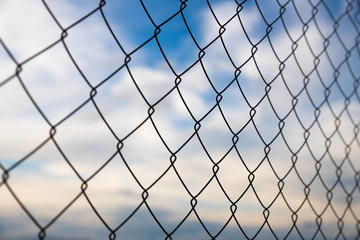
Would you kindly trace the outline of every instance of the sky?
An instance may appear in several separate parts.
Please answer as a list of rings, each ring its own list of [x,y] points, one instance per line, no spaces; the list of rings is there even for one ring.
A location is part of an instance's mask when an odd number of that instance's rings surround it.
[[[182,5],[180,1],[109,1],[99,10],[99,1],[55,1],[21,0],[16,1],[2,0],[0,4],[0,109],[0,239],[38,239],[39,228],[52,224],[46,229],[46,239],[107,239],[111,230],[125,223],[116,233],[117,239],[164,239],[185,219],[173,235],[172,239],[208,239],[226,226],[216,239],[252,238],[260,230],[258,239],[275,239],[270,229],[281,239],[289,233],[288,239],[309,238],[317,234],[332,238],[342,231],[344,239],[359,235],[360,203],[360,140],[359,133],[360,115],[359,64],[360,60],[359,37],[359,1],[353,1],[229,1],[188,1]],[[317,232],[316,214],[322,219],[321,232]],[[38,227],[16,200],[11,190],[35,221]],[[270,213],[266,223],[263,211],[268,208]],[[291,227],[295,211],[297,230]],[[148,195],[145,205],[142,198],[145,188]],[[81,187],[85,180],[88,185],[83,195]],[[196,200],[195,211],[191,211],[193,196]],[[232,201],[237,207],[232,218]],[[139,207],[129,221],[124,220]],[[21,71],[16,75],[17,64],[21,64]]]

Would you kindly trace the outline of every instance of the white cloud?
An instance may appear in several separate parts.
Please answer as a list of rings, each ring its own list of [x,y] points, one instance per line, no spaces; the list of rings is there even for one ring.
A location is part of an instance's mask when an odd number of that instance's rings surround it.
[[[16,59],[20,62],[46,47],[58,39],[60,35],[61,31],[57,26],[45,9],[45,8],[42,2],[34,1],[1,1],[0,19],[1,23],[0,32],[3,40],[8,46],[10,50],[15,56]]]

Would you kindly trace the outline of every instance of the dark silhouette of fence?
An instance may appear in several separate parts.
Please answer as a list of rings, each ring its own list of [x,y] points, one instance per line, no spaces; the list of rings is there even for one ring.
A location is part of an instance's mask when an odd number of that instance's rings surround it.
[[[7,86],[16,83],[44,122],[40,124],[50,132],[14,162],[0,151],[0,165],[1,173],[0,192],[10,194],[10,200],[20,206],[28,225],[36,227],[39,239],[55,239],[52,229],[75,205],[84,200],[99,221],[100,227],[107,232],[109,239],[139,239],[146,226],[141,220],[130,223],[137,215],[150,214],[154,233],[148,239],[178,239],[183,238],[216,239],[239,238],[250,239],[360,239],[360,101],[359,78],[360,49],[359,0],[345,0],[340,3],[323,0],[226,1],[226,12],[219,11],[220,1],[175,1],[171,3],[176,9],[164,15],[166,2],[139,1],[136,10],[142,12],[143,18],[137,25],[152,26],[131,45],[116,27],[110,11],[118,3],[103,0],[80,18],[66,24],[59,17],[58,9],[49,1],[42,0],[42,11],[48,14],[59,35],[52,43],[24,57],[18,57],[18,50],[3,32],[0,39],[2,58],[11,63],[11,74],[0,81],[0,95],[5,95]],[[49,219],[43,221],[29,206],[29,200],[24,201],[17,191],[18,179],[26,184],[26,176],[20,176],[25,170],[40,175],[37,169],[20,170],[40,151],[50,145],[55,148],[63,167],[70,169],[78,189],[69,201]],[[70,80],[61,79],[69,86],[57,91],[64,93],[64,102],[54,106],[67,105],[67,92],[73,92],[71,82],[81,80],[88,95],[80,101],[71,103],[65,111],[55,108],[51,110],[46,106],[47,99],[29,87],[31,83],[28,71],[36,61],[56,49],[67,57],[77,78]],[[102,131],[108,132],[113,143],[97,162],[88,162],[89,169],[85,174],[68,151],[69,144],[61,140],[61,132],[83,111],[96,111],[92,116],[101,122]],[[122,203],[121,198],[117,206],[128,209],[119,220],[108,221],[93,199],[103,193],[89,194],[96,178],[108,168],[117,172],[114,161],[126,168],[127,179],[132,179],[138,201],[131,206]],[[95,34],[74,44],[70,43],[80,27],[95,16],[98,24],[105,28],[111,42],[118,50],[109,62],[88,67],[79,58],[76,48],[101,37],[103,33]],[[186,212],[171,221],[161,216],[160,207],[151,198],[165,179],[170,176],[176,180],[184,202],[162,192],[175,207]],[[8,142],[22,154],[26,141],[32,137],[30,125],[11,134],[22,136],[15,141],[9,135],[3,134],[1,142]],[[158,75],[150,67],[141,76],[135,63],[145,51],[150,58],[146,63],[161,62],[161,67],[166,73]],[[200,29],[191,9],[200,3],[212,29]],[[200,85],[209,89],[195,92],[203,95],[205,106],[200,107],[187,90]],[[43,79],[42,91],[50,97],[55,89],[50,76],[34,76]],[[82,147],[90,156],[102,142],[96,142],[96,135],[85,129],[82,135],[95,141],[95,145]],[[123,108],[128,105],[134,111],[113,119],[107,109]],[[216,210],[218,206],[209,189],[217,189],[217,196],[227,208],[225,217]],[[4,101],[0,118],[7,119],[7,109],[17,109],[17,103]],[[131,93],[116,89],[115,82],[125,82],[135,90]],[[106,76],[88,76],[106,64],[110,66]],[[118,172],[119,182],[109,179],[107,184],[117,186],[125,183],[125,174]],[[196,164],[206,164],[206,172],[189,173]],[[0,235],[12,239],[19,235],[6,235],[9,227],[0,227]],[[137,15],[129,10],[128,22],[138,19]],[[180,35],[191,47],[187,48],[177,41]],[[65,228],[60,238],[73,237]],[[1,219],[9,220],[10,216],[1,209]],[[3,121],[4,129],[16,123]],[[27,197],[34,193],[38,199],[48,198],[29,191]],[[146,143],[154,145],[144,146],[142,138],[152,138]],[[72,137],[75,143],[79,133],[74,130]],[[140,164],[146,162],[143,168],[137,169],[136,160]],[[216,127],[210,125],[213,120],[220,130],[212,132]],[[253,215],[258,224],[250,227]],[[33,36],[44,34],[40,28]],[[39,66],[46,68],[46,64],[40,61]],[[176,126],[177,131],[171,132],[171,126]],[[170,128],[163,122],[168,119]],[[286,224],[278,225],[284,218]],[[55,68],[44,71],[56,72]],[[73,219],[75,227],[78,219]]]

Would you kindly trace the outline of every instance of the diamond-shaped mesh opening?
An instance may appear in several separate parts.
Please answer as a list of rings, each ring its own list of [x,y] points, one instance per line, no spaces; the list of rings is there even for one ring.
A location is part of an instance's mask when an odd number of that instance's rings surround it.
[[[48,142],[18,166],[16,171],[10,173],[9,176],[11,183],[6,183],[9,190],[18,197],[17,202],[25,209],[27,209],[27,214],[33,216],[32,220],[37,223],[38,228],[47,226],[59,214],[63,211],[63,207],[71,203],[80,191],[78,185],[80,181],[64,158],[58,151],[57,147],[52,142]],[[36,175],[31,173],[31,171],[37,171]]]
[[[67,48],[72,59],[75,61],[78,68],[86,79],[94,86],[95,86],[104,80],[108,76],[114,72],[123,64],[124,54],[118,46],[116,41],[114,41],[113,37],[104,22],[102,15],[98,12],[93,14],[87,18],[80,24],[73,27],[67,32],[68,36],[64,40],[65,45]],[[93,49],[90,52],[89,49]]]
[[[0,100],[3,104],[0,105],[0,113],[2,117],[0,121],[0,130],[2,133],[0,136],[0,150],[2,154],[1,159],[2,164],[6,167],[9,167],[38,146],[43,143],[48,136],[48,128],[46,123],[37,112],[35,107],[29,102],[26,94],[17,79],[13,78],[12,80],[2,87],[0,91],[1,95]],[[16,143],[21,144],[22,148],[20,149],[16,148]],[[7,122],[12,122],[12,124],[8,126]],[[29,136],[28,138],[23,138],[24,135]]]
[[[90,102],[85,106],[84,106],[78,111],[67,121],[66,121],[57,128],[56,136],[54,138],[68,159],[72,159],[71,163],[78,172],[84,179],[88,178],[110,158],[116,152],[116,148],[114,146],[117,142],[102,120],[100,120],[97,112]],[[100,142],[99,139],[103,139]]]
[[[89,95],[89,88],[78,72],[76,68],[64,49],[60,44],[57,44],[24,66],[19,76],[23,86],[24,86],[30,99],[30,96],[37,106],[38,110],[42,112],[42,116],[53,124],[55,124],[61,121],[75,109],[84,103],[87,99]],[[48,65],[44,68],[44,64]]]

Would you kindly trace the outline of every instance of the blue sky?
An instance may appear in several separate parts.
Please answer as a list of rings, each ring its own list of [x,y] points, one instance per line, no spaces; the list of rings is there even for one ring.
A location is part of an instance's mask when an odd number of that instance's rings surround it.
[[[118,138],[124,140],[120,155],[116,154],[118,141],[107,127],[91,100],[73,115],[57,126],[54,138],[81,178],[90,180],[86,193],[107,224],[113,229],[141,203],[142,188],[150,187],[162,173],[167,172],[150,190],[147,202],[166,231],[171,231],[185,216],[190,209],[191,195],[199,194],[196,209],[202,220],[212,233],[216,234],[229,218],[231,204],[214,177],[204,191],[200,191],[213,175],[214,162],[219,162],[217,176],[230,199],[234,201],[244,194],[237,203],[236,218],[249,236],[253,236],[264,221],[262,206],[249,186],[249,171],[255,170],[253,186],[263,206],[269,206],[279,191],[277,176],[286,177],[283,192],[292,209],[297,209],[305,199],[304,184],[311,184],[309,198],[298,212],[298,225],[302,232],[313,235],[315,231],[315,217],[311,206],[318,212],[324,211],[322,228],[331,237],[333,233],[328,229],[338,229],[336,214],[344,213],[345,233],[349,239],[356,233],[356,219],[347,208],[346,191],[351,192],[353,213],[360,212],[359,171],[359,88],[354,90],[354,84],[359,82],[360,72],[357,67],[360,59],[359,46],[353,49],[348,62],[341,64],[347,51],[359,40],[359,24],[352,22],[359,5],[353,0],[352,18],[344,17],[339,21],[338,36],[333,34],[332,20],[326,6],[336,20],[344,10],[346,1],[324,1],[326,5],[317,1],[310,1],[319,8],[304,37],[298,39],[296,51],[291,55],[294,41],[302,35],[303,29],[294,7],[299,10],[301,19],[306,22],[312,15],[309,1],[294,0],[287,3],[283,17],[286,29],[279,19],[275,22],[268,38],[260,42],[252,59],[250,49],[262,39],[267,27],[254,1],[244,3],[240,16],[245,32],[236,17],[226,24],[222,39],[231,59],[227,55],[218,35],[220,28],[206,1],[187,1],[183,15],[200,48],[206,48],[201,60],[205,70],[213,85],[211,86],[199,62],[186,71],[198,58],[199,50],[188,32],[180,13],[165,24],[161,24],[180,9],[180,1],[142,1],[156,25],[161,25],[159,34],[131,55],[128,67],[132,76],[123,65],[125,56],[112,37],[99,10],[69,30],[64,42],[84,75],[92,86],[96,86],[114,72],[113,76],[98,87],[94,102]],[[80,192],[81,181],[70,167],[53,142],[51,140],[11,171],[7,182],[40,224],[44,226]],[[73,64],[63,45],[59,43],[42,54],[25,63],[19,76],[50,123],[54,125],[89,98],[90,88]],[[31,102],[15,76],[3,85],[3,80],[14,74],[15,65],[0,46],[0,162],[3,168],[8,169],[48,138],[50,127]],[[41,1],[9,1],[0,2],[0,37],[18,62],[22,62],[60,38],[61,30],[49,15]],[[102,12],[127,55],[153,36],[155,28],[138,1],[108,1]],[[67,238],[104,238],[108,232],[82,195],[47,231],[48,239]],[[0,187],[0,238],[10,239],[37,238],[38,229],[23,212],[3,183]],[[165,237],[143,205],[137,214],[119,230],[118,235],[128,239],[160,239]],[[66,28],[98,6],[98,1],[46,1],[61,25]],[[291,229],[291,213],[283,198],[279,197],[271,207],[269,221],[280,236]],[[193,212],[174,236],[175,239],[197,238],[208,238]],[[224,24],[236,13],[237,3],[230,1],[208,1],[220,24]],[[279,15],[280,5],[275,1],[258,0],[258,5],[269,25]],[[241,234],[233,218],[219,239],[230,239]],[[327,52],[319,56],[318,73],[314,72],[314,57],[309,48],[317,55],[324,49],[324,35],[331,39]],[[187,189],[183,187],[174,169],[167,170],[172,152],[177,156],[175,167]],[[152,121],[148,120],[133,132],[148,116],[149,105],[156,103]],[[332,210],[327,206],[326,188],[333,188]],[[316,176],[315,159],[321,159],[320,177]],[[292,165],[293,153],[298,157],[296,168],[286,175]],[[309,73],[308,92],[302,90],[304,78]],[[335,68],[339,68],[338,84],[332,84]],[[315,109],[317,105],[322,112],[313,126]],[[341,183],[336,183],[338,171],[335,166],[342,166]],[[304,128],[309,128],[310,136],[304,146]],[[220,105],[206,115],[216,104],[216,96],[221,92]],[[201,120],[198,136],[194,133],[194,123]],[[271,85],[268,98],[264,98],[266,82]],[[281,137],[278,125],[283,117],[285,123]],[[157,40],[171,65],[170,69],[161,53]],[[241,66],[241,72],[233,83],[235,68]],[[328,101],[322,104],[327,86],[330,90]],[[99,173],[91,177],[108,159],[112,159]],[[259,239],[267,239],[269,230],[263,230]],[[180,75],[181,83],[174,90],[176,75]],[[286,60],[285,67],[279,76],[280,62]],[[271,149],[266,158],[264,147],[271,143]],[[124,164],[124,159],[136,177],[136,181]],[[232,140],[235,133],[239,140],[234,148]],[[298,102],[294,112],[292,102],[295,95]],[[251,108],[255,108],[256,113],[250,122]],[[88,236],[77,234],[92,229]],[[144,96],[138,92],[131,75]],[[346,108],[344,97],[348,97],[350,101]],[[158,137],[154,124],[165,143]],[[189,108],[184,105],[178,90]],[[332,141],[326,147],[326,138]],[[198,138],[207,150],[206,154]],[[144,231],[136,231],[140,225]]]

